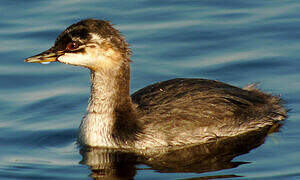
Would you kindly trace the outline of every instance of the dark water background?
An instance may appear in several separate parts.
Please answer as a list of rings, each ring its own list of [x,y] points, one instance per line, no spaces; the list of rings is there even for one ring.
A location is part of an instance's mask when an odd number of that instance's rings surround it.
[[[84,1],[76,0],[72,1],[62,0],[45,1],[31,0],[25,1],[9,0],[0,2],[0,148],[0,179],[87,179],[90,172],[88,167],[79,163],[81,156],[75,143],[77,129],[86,108],[89,94],[89,75],[86,69],[55,63],[46,66],[37,64],[27,64],[23,62],[24,58],[40,52],[50,47],[58,34],[71,24],[79,20],[90,17],[109,20],[125,35],[133,50],[132,77],[131,87],[133,92],[151,83],[177,77],[197,77],[220,80],[238,86],[243,86],[251,82],[261,82],[261,90],[281,95],[287,101],[287,107],[292,109],[290,116],[279,133],[271,134],[263,145],[247,154],[235,158],[236,161],[252,162],[236,168],[200,174],[192,173],[160,173],[150,169],[140,164],[135,179],[172,179],[233,174],[251,179],[300,179],[300,119],[300,73],[299,69],[300,41],[300,2],[289,0],[233,0],[157,1],[102,1],[90,0]]]

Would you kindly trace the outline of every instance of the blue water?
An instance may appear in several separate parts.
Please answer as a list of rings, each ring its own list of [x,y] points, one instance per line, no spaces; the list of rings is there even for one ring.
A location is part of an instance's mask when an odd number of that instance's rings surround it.
[[[177,77],[197,77],[220,80],[238,86],[243,86],[252,82],[261,82],[260,88],[264,91],[281,95],[286,101],[286,106],[292,110],[286,122],[279,133],[271,134],[261,146],[246,154],[236,157],[234,161],[251,162],[234,168],[202,173],[159,172],[144,164],[136,165],[135,179],[177,179],[229,175],[243,176],[236,179],[300,179],[300,130],[300,80],[299,62],[300,50],[300,2],[293,0],[274,0],[270,1],[252,0],[244,1],[234,0],[156,1],[98,1],[94,0],[80,1],[55,0],[51,1],[40,1],[34,0],[22,1],[0,1],[0,154],[0,179],[92,179],[90,166],[79,162],[83,160],[76,145],[76,134],[81,118],[85,111],[89,94],[89,77],[88,70],[57,63],[45,65],[23,63],[24,58],[38,53],[50,47],[58,34],[71,24],[85,18],[95,18],[109,20],[124,34],[131,46],[133,53],[131,93],[151,83]]]

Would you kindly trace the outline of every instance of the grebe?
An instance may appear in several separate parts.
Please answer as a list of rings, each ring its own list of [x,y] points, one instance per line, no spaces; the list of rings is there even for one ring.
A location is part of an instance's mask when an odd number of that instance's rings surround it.
[[[91,91],[87,111],[81,122],[77,141],[84,146],[135,149],[168,148],[185,146],[214,141],[221,137],[231,137],[270,126],[285,119],[288,111],[283,107],[281,98],[261,92],[251,85],[242,89],[218,81],[202,79],[190,79],[178,78],[150,85],[138,91],[131,96],[129,92],[130,76],[130,59],[131,51],[128,44],[118,30],[114,29],[108,21],[90,19],[86,19],[72,25],[59,35],[53,47],[43,53],[27,58],[25,62],[36,63],[43,63],[55,61],[67,64],[89,68],[91,73]]]

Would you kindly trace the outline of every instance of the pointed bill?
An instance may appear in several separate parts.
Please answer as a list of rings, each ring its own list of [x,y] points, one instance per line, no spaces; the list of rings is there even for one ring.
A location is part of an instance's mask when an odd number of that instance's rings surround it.
[[[39,54],[28,58],[24,60],[25,62],[34,63],[44,63],[57,61],[57,58],[65,53],[61,52],[63,51],[55,51],[51,49],[48,50],[43,52]]]

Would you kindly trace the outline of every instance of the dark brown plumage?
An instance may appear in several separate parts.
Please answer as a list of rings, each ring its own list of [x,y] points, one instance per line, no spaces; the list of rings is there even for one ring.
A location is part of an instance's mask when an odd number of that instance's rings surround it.
[[[186,142],[195,143],[211,140],[215,140],[219,137],[233,136],[262,128],[266,126],[272,126],[273,124],[285,119],[287,115],[285,110],[282,105],[282,100],[278,97],[263,93],[252,86],[248,86],[243,89],[220,82],[211,80],[201,79],[190,79],[178,78],[154,84],[146,87],[138,91],[132,95],[133,102],[137,104],[137,108],[140,120],[144,122],[144,125],[153,131],[165,132],[165,138],[171,144],[173,143],[178,145],[188,143]],[[183,137],[179,135],[183,133]],[[174,141],[176,138],[176,144]]]

